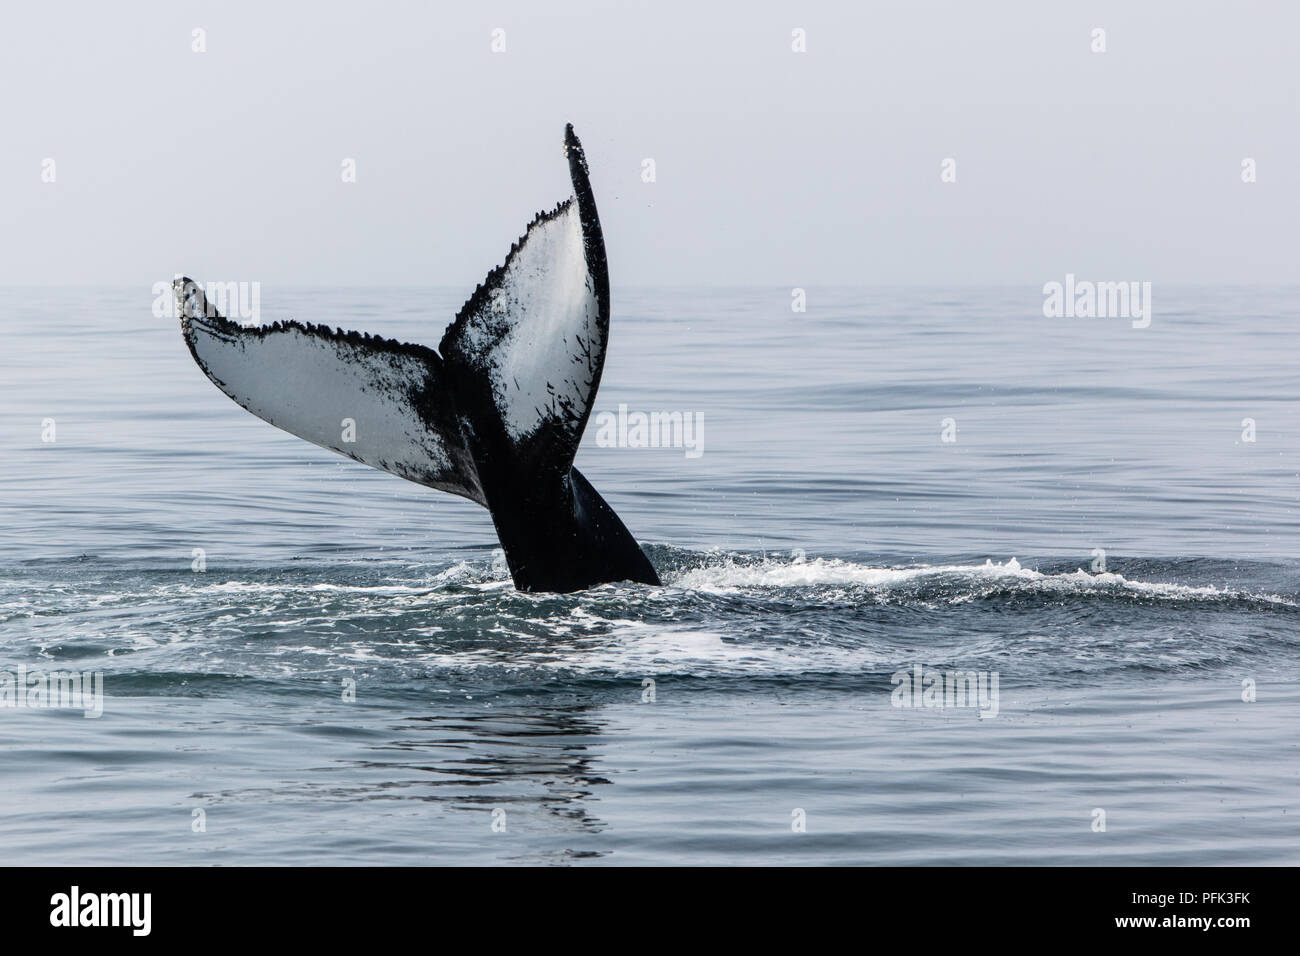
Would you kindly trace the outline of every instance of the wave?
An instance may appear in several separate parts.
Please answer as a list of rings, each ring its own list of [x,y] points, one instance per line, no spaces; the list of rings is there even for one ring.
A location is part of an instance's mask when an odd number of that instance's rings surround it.
[[[1054,596],[1111,594],[1186,602],[1240,600],[1300,608],[1300,602],[1283,596],[1208,585],[1195,586],[1176,583],[1133,580],[1113,572],[1091,573],[1080,568],[1068,573],[1047,573],[1022,566],[1014,556],[1002,563],[930,565],[899,568],[868,565],[835,558],[794,558],[785,562],[767,559],[754,563],[730,557],[718,563],[707,564],[671,575],[665,582],[675,587],[714,593],[733,593],[751,589],[858,587],[885,597],[892,593],[910,594],[927,589],[942,591],[951,603],[961,603],[987,597],[998,592],[1037,593]]]
[[[223,569],[199,574],[154,568],[80,567],[60,578],[48,567],[17,581],[0,581],[0,655],[9,661],[92,662],[158,692],[199,693],[198,687],[164,675],[198,673],[284,682],[332,680],[365,671],[391,694],[420,693],[429,685],[478,687],[475,693],[513,693],[520,687],[569,686],[564,679],[618,686],[643,677],[801,681],[853,685],[917,662],[1012,672],[1032,682],[1087,679],[1116,674],[1197,673],[1241,669],[1295,671],[1300,655],[1300,601],[1275,592],[1292,570],[1276,565],[1242,566],[1186,559],[1180,562],[1126,561],[1126,573],[1088,571],[1064,564],[1034,569],[1015,559],[894,566],[881,561],[680,549],[650,548],[665,587],[612,584],[573,594],[524,594],[514,591],[502,560],[477,554],[456,562],[333,563]]]

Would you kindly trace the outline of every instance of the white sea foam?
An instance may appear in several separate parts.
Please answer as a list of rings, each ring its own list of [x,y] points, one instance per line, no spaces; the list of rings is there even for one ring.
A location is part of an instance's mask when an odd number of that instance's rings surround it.
[[[828,586],[856,586],[883,592],[909,589],[927,585],[942,586],[953,592],[947,598],[955,604],[987,594],[990,587],[1003,586],[1065,594],[1096,592],[1130,593],[1164,599],[1186,600],[1240,598],[1295,607],[1298,603],[1278,595],[1249,593],[1213,586],[1193,586],[1174,583],[1132,580],[1112,572],[1091,573],[1080,568],[1068,573],[1047,574],[1022,566],[1014,556],[1003,563],[928,565],[906,568],[888,568],[826,558],[787,563],[768,561],[758,564],[723,563],[692,569],[670,578],[668,583],[676,587],[709,593],[730,593],[747,589]]]

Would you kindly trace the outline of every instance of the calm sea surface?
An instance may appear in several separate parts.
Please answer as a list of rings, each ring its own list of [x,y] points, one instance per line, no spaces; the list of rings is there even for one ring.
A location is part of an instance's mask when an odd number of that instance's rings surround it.
[[[70,709],[0,708],[0,862],[12,863],[1199,864],[1300,864],[1300,340],[1293,289],[1156,287],[1150,328],[1119,319],[1044,319],[1039,288],[809,289],[807,313],[791,312],[790,289],[615,290],[612,340],[597,409],[700,414],[703,449],[599,447],[591,426],[577,463],[647,549],[666,587],[610,585],[574,595],[518,595],[509,583],[487,511],[317,449],[252,417],[215,389],[189,358],[174,318],[153,316],[151,289],[0,289],[0,670],[103,672],[103,716]],[[292,317],[436,345],[464,290],[262,288],[261,321]],[[972,707],[897,707],[892,675],[915,667],[998,676],[996,716]]]

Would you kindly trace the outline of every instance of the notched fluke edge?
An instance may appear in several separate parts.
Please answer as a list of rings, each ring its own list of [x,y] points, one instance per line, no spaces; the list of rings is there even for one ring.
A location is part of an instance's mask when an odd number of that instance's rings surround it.
[[[523,234],[513,242],[503,262],[491,270],[463,305],[445,332],[442,340],[445,346],[448,337],[460,330],[464,323],[486,305],[493,290],[498,288],[508,269],[533,231],[540,225],[554,221],[566,211],[574,201],[573,196],[558,203],[554,209],[539,211],[528,224]]]
[[[187,277],[175,281],[179,317],[188,342],[193,334],[191,324],[197,324],[210,334],[232,341],[251,338],[261,339],[273,334],[295,331],[321,339],[398,354],[416,356],[426,360],[440,361],[436,352],[426,346],[397,340],[373,334],[289,319],[277,320],[267,325],[247,326],[234,322],[223,316],[208,302],[201,286]],[[197,296],[202,315],[188,315],[182,296],[189,298]]]

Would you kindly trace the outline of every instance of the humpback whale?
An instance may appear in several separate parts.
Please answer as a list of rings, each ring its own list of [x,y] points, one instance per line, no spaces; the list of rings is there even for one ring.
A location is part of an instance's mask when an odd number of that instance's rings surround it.
[[[295,320],[247,328],[220,315],[194,280],[179,277],[173,286],[183,336],[196,363],[221,391],[254,415],[305,440],[419,484],[468,498],[489,509],[515,586],[521,591],[570,592],[617,580],[659,585],[657,573],[622,521],[573,464],[599,386],[609,334],[610,294],[604,243],[583,149],[570,123],[563,141],[574,195],[548,212],[538,213],[501,264],[487,275],[447,328],[437,349]],[[355,423],[349,435],[344,418]]]

